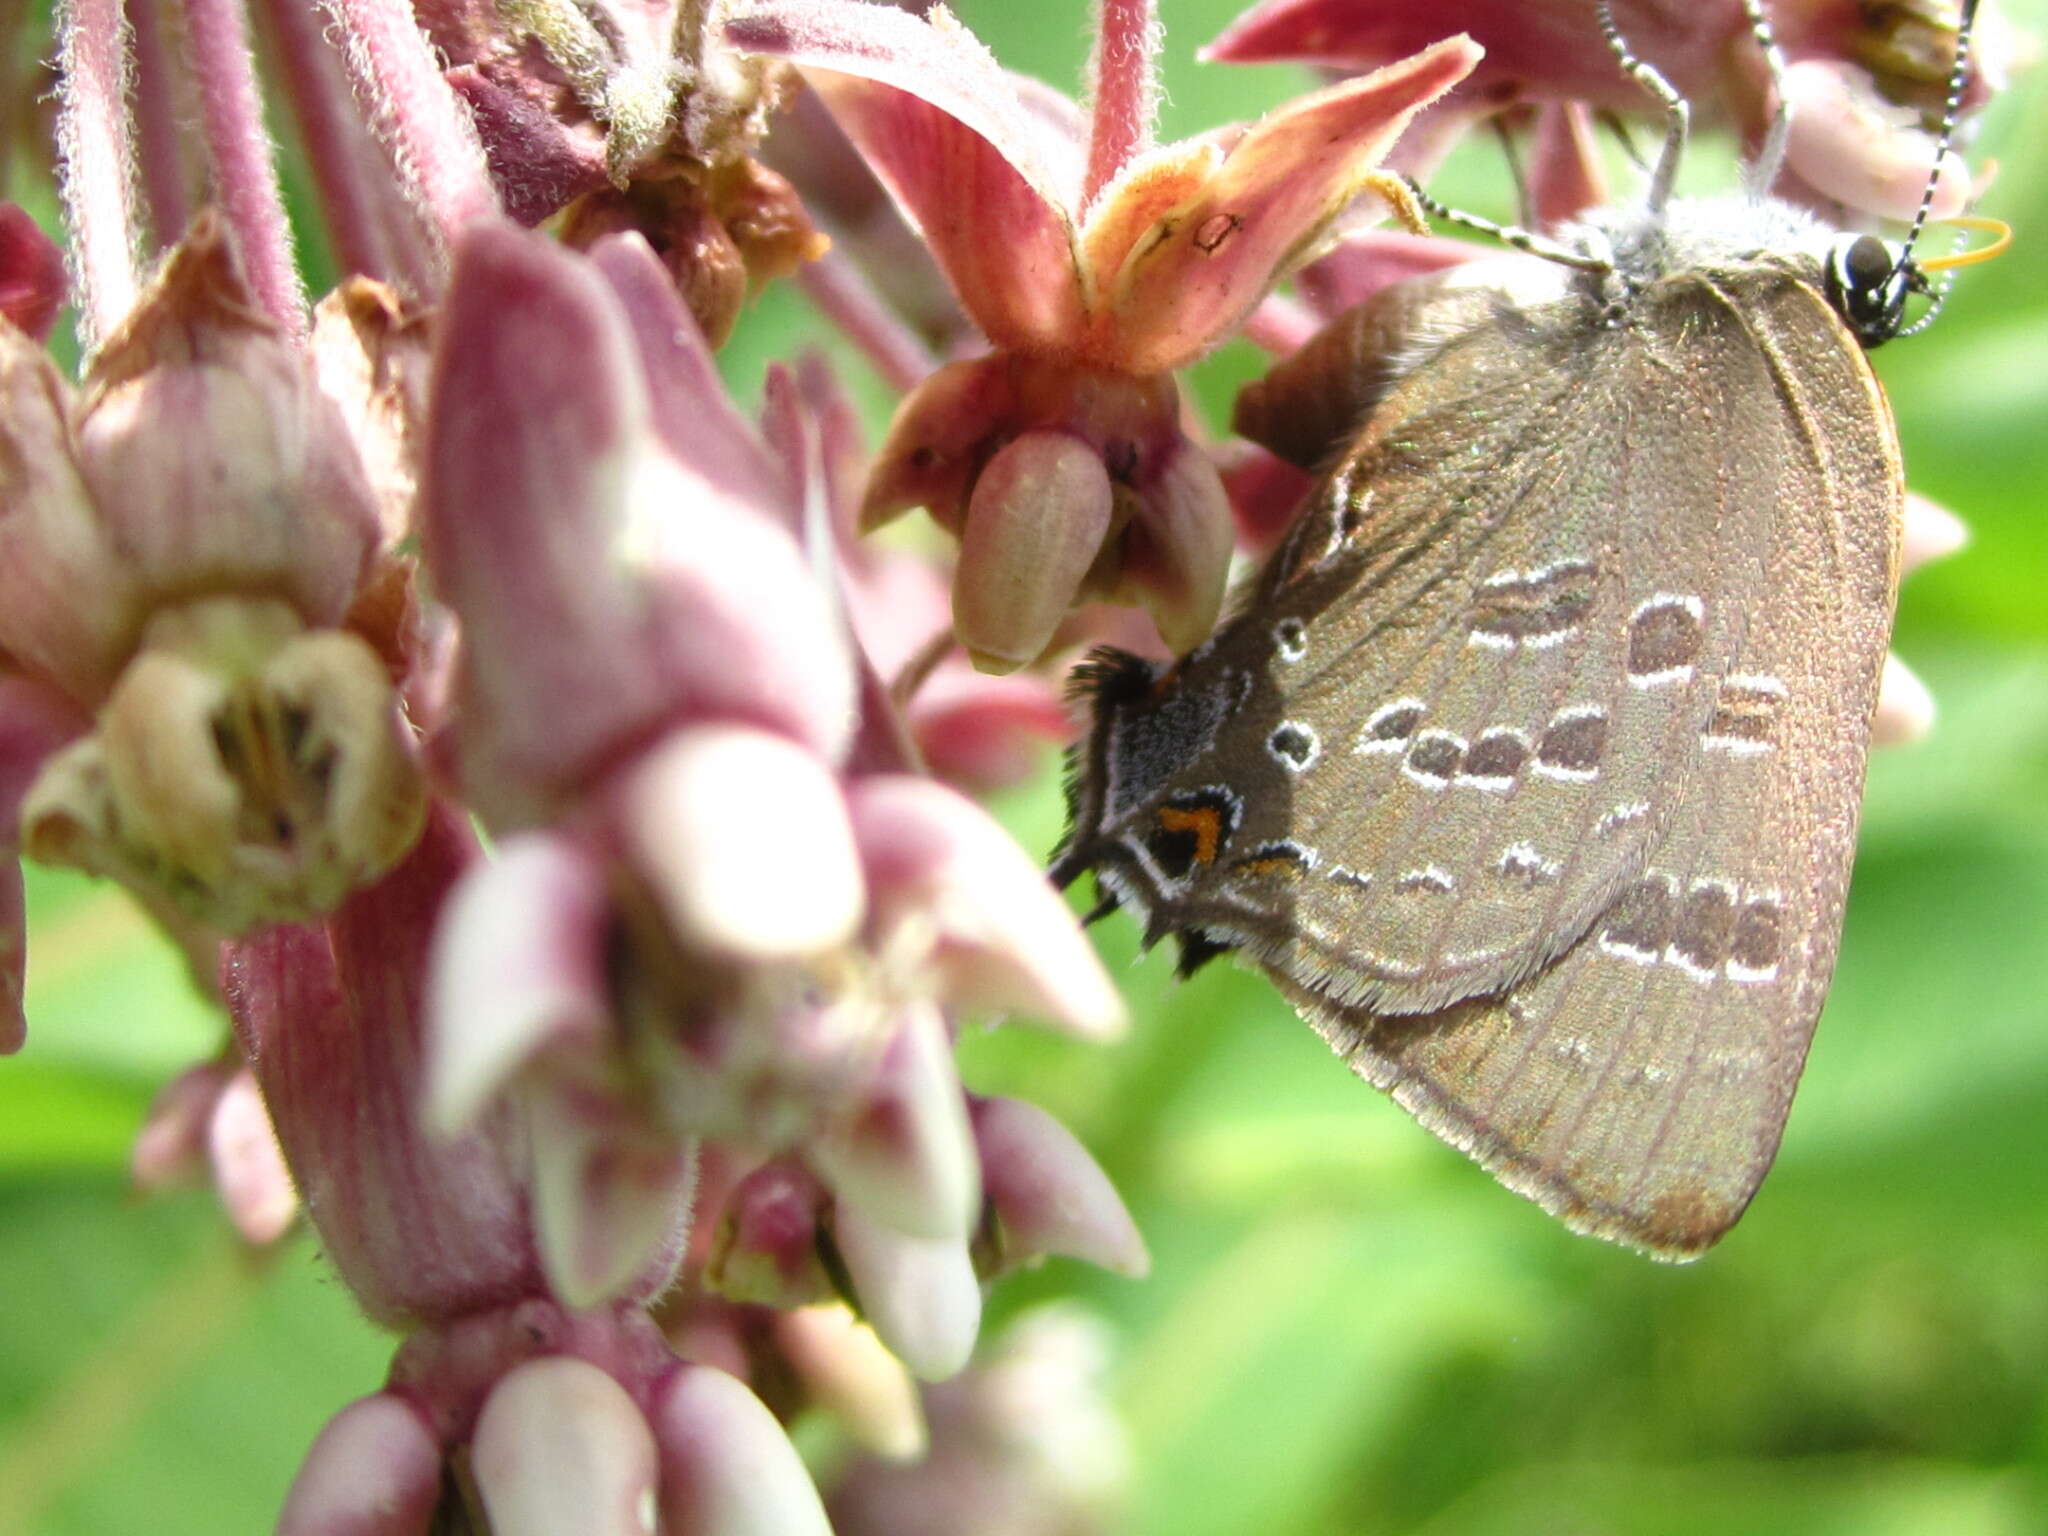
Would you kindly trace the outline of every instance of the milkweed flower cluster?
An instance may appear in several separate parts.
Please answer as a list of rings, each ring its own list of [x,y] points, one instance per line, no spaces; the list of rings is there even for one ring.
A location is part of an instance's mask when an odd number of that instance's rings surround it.
[[[134,1152],[145,1185],[205,1162],[245,1238],[271,1241],[302,1211],[360,1309],[403,1337],[384,1388],[340,1411],[312,1448],[281,1519],[286,1532],[826,1531],[828,1518],[781,1419],[823,1405],[870,1451],[832,1501],[847,1529],[906,1529],[890,1511],[943,1495],[962,1529],[998,1529],[1004,1503],[1045,1493],[1083,1530],[1114,1502],[1107,1427],[1078,1462],[1054,1431],[1099,1423],[1093,1335],[1029,1332],[927,1409],[912,1387],[968,1368],[989,1283],[1052,1253],[1139,1275],[1146,1251],[1106,1175],[1042,1108],[965,1091],[952,1052],[962,1020],[1010,1012],[1101,1042],[1122,1027],[1122,1005],[1061,900],[971,794],[1017,779],[1068,726],[1043,660],[1078,638],[1076,605],[1099,598],[1142,608],[1168,649],[1191,647],[1214,625],[1233,549],[1270,533],[1370,387],[1355,377],[1407,292],[1465,252],[1364,224],[1404,198],[1380,165],[1422,166],[1480,116],[1536,112],[1535,208],[1561,219],[1602,195],[1581,105],[1623,105],[1581,6],[1467,3],[1424,26],[1415,7],[1271,0],[1214,43],[1217,58],[1294,58],[1355,70],[1253,122],[1155,144],[1157,21],[1151,0],[1101,0],[1088,106],[1006,72],[950,13],[862,0],[323,0],[71,0],[57,15],[60,247],[11,205],[0,225],[0,1048],[24,1042],[22,856],[118,880],[167,929],[232,1023],[229,1043],[165,1087]],[[1922,147],[1928,22],[1866,24],[1795,3],[1785,26],[1806,111],[1790,162],[1803,192],[1857,213],[1897,213],[1900,166]],[[772,368],[756,415],[729,397],[713,357],[762,285],[794,279],[900,397],[872,459],[838,380],[813,357]],[[1669,38],[1660,7],[1617,5],[1623,30],[1754,129],[1761,88],[1729,62],[1741,6],[1708,0]],[[1214,445],[1183,399],[1175,372],[1240,331],[1291,357],[1239,412],[1250,444]],[[340,287],[309,304],[262,112],[265,92],[289,112]],[[958,540],[947,562],[863,535],[919,506]],[[45,344],[68,297],[84,361],[74,381]],[[1923,557],[1956,540],[1928,508],[1911,535]],[[933,1446],[932,1481],[891,1466]],[[252,9],[276,73],[254,69]]]

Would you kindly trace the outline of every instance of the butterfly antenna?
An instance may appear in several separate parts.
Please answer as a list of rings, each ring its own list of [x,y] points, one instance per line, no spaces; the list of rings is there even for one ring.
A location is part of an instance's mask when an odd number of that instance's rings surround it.
[[[1669,201],[1689,132],[1689,105],[1659,70],[1633,53],[1615,22],[1609,0],[1596,0],[1596,15],[1603,36],[1623,71],[1664,107],[1667,123],[1665,139],[1651,182],[1647,206],[1652,214],[1661,214]]]
[[[1574,251],[1521,227],[1501,224],[1478,215],[1450,208],[1422,190],[1412,178],[1404,175],[1400,178],[1420,209],[1433,218],[1498,240],[1511,248],[1577,269],[1603,274],[1614,270],[1610,262]]]
[[[1943,166],[1955,132],[1963,94],[1968,81],[1974,20],[1979,0],[1961,0],[1956,47],[1931,171],[1895,269],[1901,269],[1910,261],[1912,251],[1926,225],[1939,184]]]
[[[1767,192],[1782,170],[1789,137],[1790,106],[1786,83],[1786,63],[1762,0],[1743,0],[1753,39],[1764,60],[1773,97],[1772,117],[1759,154],[1747,177],[1751,193],[1756,196]]]

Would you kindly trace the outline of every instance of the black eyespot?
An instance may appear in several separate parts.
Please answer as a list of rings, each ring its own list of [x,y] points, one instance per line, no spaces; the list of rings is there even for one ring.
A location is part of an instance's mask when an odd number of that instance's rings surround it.
[[[1927,283],[1910,260],[1897,254],[1882,241],[1866,233],[1838,242],[1829,254],[1826,273],[1827,297],[1865,350],[1873,348],[1897,335],[1902,327],[1906,298],[1909,292],[1924,291]]]

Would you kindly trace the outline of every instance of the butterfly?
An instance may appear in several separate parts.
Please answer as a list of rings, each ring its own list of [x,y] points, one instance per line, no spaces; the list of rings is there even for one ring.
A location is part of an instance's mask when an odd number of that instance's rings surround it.
[[[1176,936],[1184,973],[1231,949],[1255,962],[1348,1064],[1440,1135],[1573,1228],[1676,1260],[1698,1256],[1737,1221],[1772,1164],[1836,959],[1877,692],[1898,590],[1904,487],[1896,427],[1865,351],[1902,331],[1908,294],[1928,291],[1928,262],[1759,194],[1688,201],[1667,195],[1684,121],[1680,107],[1648,205],[1602,209],[1543,245],[1471,265],[1384,305],[1378,400],[1225,626],[1171,665],[1105,648],[1076,674],[1092,723],[1071,764],[1068,832],[1052,868],[1063,885],[1085,871],[1156,940]],[[1654,90],[1662,80],[1628,54],[1601,8],[1616,55]]]

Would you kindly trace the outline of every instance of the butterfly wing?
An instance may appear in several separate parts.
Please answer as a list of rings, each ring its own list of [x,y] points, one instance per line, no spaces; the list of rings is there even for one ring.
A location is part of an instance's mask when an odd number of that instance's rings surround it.
[[[1712,539],[1721,571],[1707,601],[1743,607],[1683,754],[1662,766],[1671,803],[1639,869],[1558,959],[1504,993],[1424,1015],[1374,1014],[1288,972],[1275,979],[1358,1073],[1388,1090],[1429,1127],[1574,1226],[1678,1259],[1698,1254],[1740,1216],[1772,1160],[1835,960],[1861,793],[1867,734],[1896,591],[1902,489],[1891,416],[1863,358],[1813,287],[1767,272],[1693,283],[1654,327],[1657,366],[1684,370],[1700,330],[1722,324],[1747,339],[1741,375],[1716,359],[1720,431],[1701,448],[1701,486],[1743,484],[1746,462],[1776,465],[1779,486],[1734,545],[1705,494],[1690,539]]]

